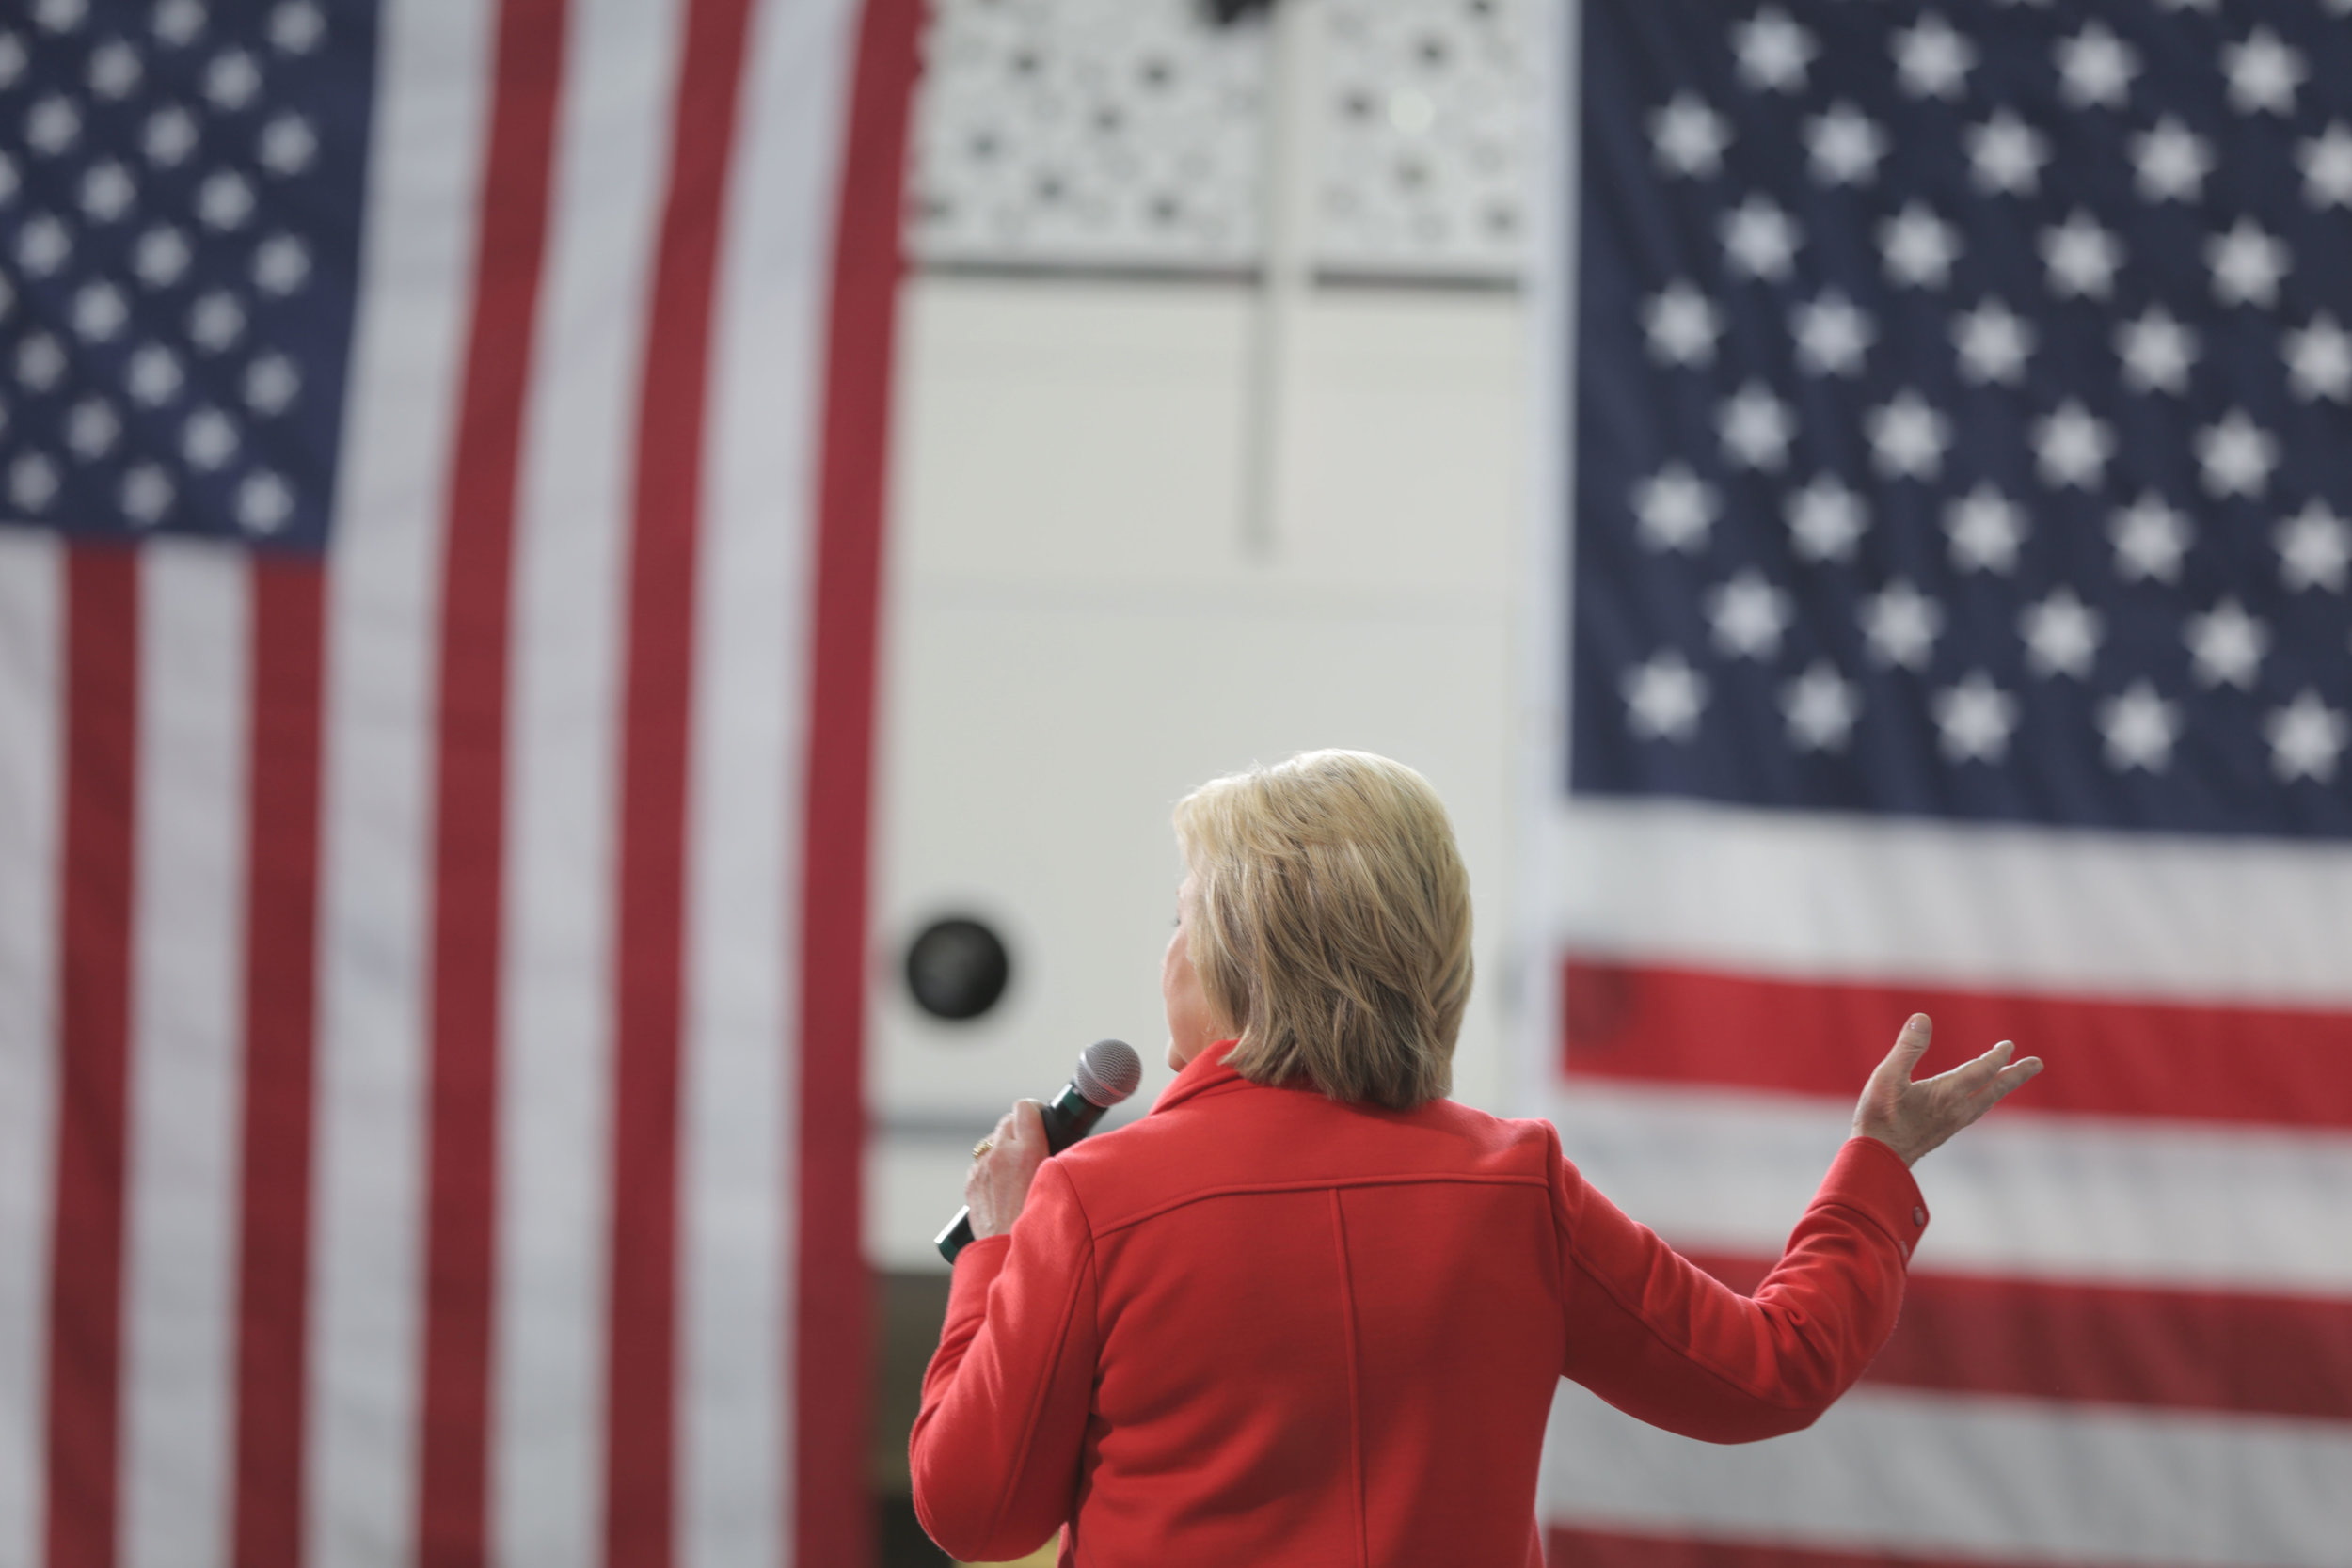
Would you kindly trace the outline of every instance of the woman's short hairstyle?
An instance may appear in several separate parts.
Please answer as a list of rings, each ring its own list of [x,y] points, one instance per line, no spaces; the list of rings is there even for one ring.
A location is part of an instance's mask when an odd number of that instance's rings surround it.
[[[1188,948],[1209,1003],[1239,1035],[1229,1062],[1245,1077],[1265,1085],[1305,1078],[1332,1099],[1406,1110],[1444,1095],[1472,977],[1470,901],[1468,879],[1445,809],[1427,781],[1410,768],[1373,753],[1326,749],[1213,780],[1180,801],[1173,820],[1197,898]]]

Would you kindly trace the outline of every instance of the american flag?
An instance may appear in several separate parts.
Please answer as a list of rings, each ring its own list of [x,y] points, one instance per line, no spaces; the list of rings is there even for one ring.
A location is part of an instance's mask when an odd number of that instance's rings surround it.
[[[858,1069],[873,642],[899,170],[917,7],[904,0],[16,0],[0,12],[0,1566],[857,1562],[867,1547]]]
[[[1919,1171],[1935,1213],[1895,1338],[1860,1387],[1810,1433],[1740,1451],[1681,1444],[1566,1391],[1556,1412],[1546,1502],[1562,1560],[1600,1566],[2076,1562],[2312,1568],[2352,1560],[2352,6],[2342,0],[2099,0],[2095,3],[1583,0],[1573,100],[1572,348],[1558,356],[1575,439],[1564,579],[1566,761],[1552,757],[1550,895],[1565,1070],[1549,1076],[1569,1151],[1606,1192],[1736,1285],[1758,1278],[1836,1144],[1862,1078],[1915,1006],[1935,1016],[1943,1067],[2010,1037],[2051,1070]]]

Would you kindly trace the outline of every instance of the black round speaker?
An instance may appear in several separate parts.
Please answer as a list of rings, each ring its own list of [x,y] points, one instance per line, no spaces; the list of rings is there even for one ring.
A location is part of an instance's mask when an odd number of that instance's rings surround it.
[[[927,1013],[944,1020],[961,1022],[978,1018],[993,1008],[1004,994],[1010,976],[1010,959],[1004,942],[987,924],[965,915],[937,919],[924,927],[908,946],[904,965],[906,983],[914,1002]]]

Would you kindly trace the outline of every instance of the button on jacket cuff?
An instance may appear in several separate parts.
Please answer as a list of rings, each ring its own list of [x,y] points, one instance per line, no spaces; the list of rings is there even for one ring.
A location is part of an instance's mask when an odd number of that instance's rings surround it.
[[[1857,1211],[1872,1221],[1900,1246],[1904,1259],[1910,1259],[1928,1225],[1929,1212],[1909,1165],[1887,1145],[1875,1137],[1855,1136],[1844,1145],[1817,1194],[1816,1203],[1837,1203]]]

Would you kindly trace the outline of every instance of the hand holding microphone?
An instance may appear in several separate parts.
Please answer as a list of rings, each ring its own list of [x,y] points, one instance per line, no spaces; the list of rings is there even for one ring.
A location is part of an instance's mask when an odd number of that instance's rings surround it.
[[[1070,1081],[1050,1102],[1021,1101],[1000,1120],[994,1132],[974,1148],[975,1164],[966,1183],[967,1205],[936,1238],[935,1245],[950,1262],[975,1236],[1009,1232],[1039,1166],[1049,1154],[1060,1151],[1093,1129],[1107,1109],[1130,1096],[1141,1082],[1141,1062],[1136,1052],[1121,1040],[1106,1039],[1095,1042],[1083,1053]]]
[[[978,1148],[964,1188],[969,1238],[1009,1233],[1023,1206],[1028,1187],[1048,1153],[1040,1101],[1025,1100],[1017,1102]]]

